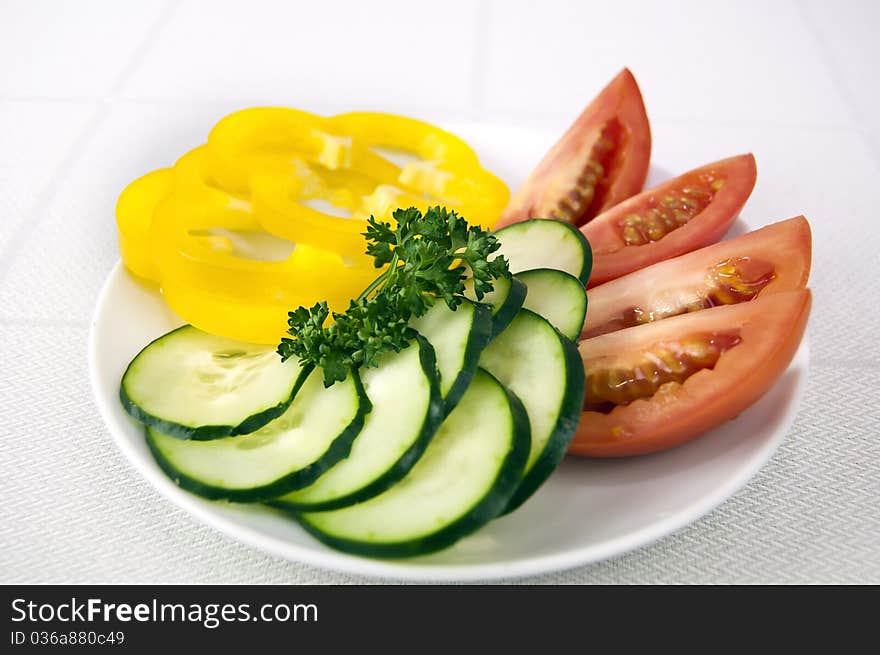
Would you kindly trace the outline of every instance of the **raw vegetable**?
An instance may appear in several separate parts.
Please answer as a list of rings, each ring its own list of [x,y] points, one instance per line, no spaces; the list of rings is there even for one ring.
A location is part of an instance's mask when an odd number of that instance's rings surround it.
[[[364,384],[373,408],[350,456],[311,486],[278,499],[271,504],[281,507],[312,510],[338,508],[365,500],[385,490],[402,477],[418,459],[439,424],[439,415],[449,413],[457,405],[476,372],[480,354],[488,342],[491,319],[488,307],[465,301],[454,312],[442,303],[435,304],[425,315],[412,322],[421,335],[431,339],[434,347],[420,356],[424,378],[438,389],[430,396],[426,414],[413,409],[412,404],[419,401],[418,384],[400,363],[414,356],[408,350],[384,355],[380,367],[364,369]],[[424,351],[428,345],[422,339],[420,347]],[[436,408],[442,404],[442,413]]]
[[[323,301],[340,312],[376,275],[371,259],[364,255],[362,236],[368,215],[390,220],[392,210],[402,204],[426,208],[441,202],[491,226],[509,196],[504,183],[480,167],[475,153],[460,139],[427,123],[387,114],[355,113],[329,118],[283,108],[258,108],[238,112],[223,119],[210,134],[209,143],[186,154],[170,169],[162,169],[132,182],[121,194],[117,207],[120,252],[128,269],[157,283],[174,311],[189,323],[212,333],[254,343],[276,343],[284,332],[288,309]],[[276,243],[279,254],[253,253],[239,243],[253,235],[288,239]],[[373,150],[383,148],[415,158],[401,167]]]
[[[254,201],[259,222],[268,232],[297,243],[306,243],[344,255],[362,255],[362,236],[369,216],[388,221],[394,208],[414,206],[423,211],[439,202],[468,216],[471,221],[491,227],[510,195],[502,181],[481,167],[474,151],[461,139],[435,126],[411,118],[376,112],[354,112],[327,118],[285,108],[265,107],[242,110],[226,117],[215,126],[208,139],[213,175],[224,186]],[[401,166],[379,154],[382,149],[411,159]]]
[[[397,353],[391,352],[383,354],[380,366],[364,369],[362,373],[363,385],[372,407],[362,430],[355,440],[350,454],[309,486],[281,497],[272,503],[278,506],[312,510],[338,508],[358,503],[377,495],[394,485],[415,465],[433,438],[444,417],[444,404],[441,396],[433,348],[420,336],[414,345]]]
[[[525,502],[552,473],[566,453],[600,457],[639,455],[680,445],[741,412],[767,391],[789,364],[803,333],[812,300],[806,286],[810,265],[810,228],[802,216],[727,242],[696,250],[722,237],[751,193],[756,175],[754,158],[748,154],[707,165],[637,195],[646,178],[651,135],[637,83],[625,69],[588,107],[542,161],[504,211],[495,234],[460,217],[491,226],[508,196],[503,183],[482,168],[467,143],[431,125],[397,116],[362,112],[327,118],[275,107],[246,110],[223,118],[203,145],[174,164],[135,181],[122,193],[117,210],[120,250],[130,271],[158,282],[171,307],[194,324],[174,331],[143,348],[123,376],[119,394],[126,411],[145,424],[147,442],[161,468],[182,487],[210,499],[269,503],[295,518],[322,542],[350,553],[382,557],[417,556],[443,548]],[[244,233],[287,246],[276,258],[261,259],[238,244]],[[398,165],[400,152],[418,160]]]
[[[512,279],[495,237],[465,222],[453,212],[436,207],[423,214],[414,208],[396,213],[396,228],[370,219],[367,250],[384,270],[362,295],[361,312],[339,316],[327,327],[322,307],[290,313],[292,327],[299,314],[306,328],[281,345],[285,360],[264,346],[242,344],[186,326],[153,342],[132,362],[120,388],[124,404],[135,417],[148,423],[146,439],[160,467],[182,487],[207,498],[266,503],[298,514],[308,529],[327,542],[347,550],[383,556],[415,555],[444,547],[527,499],[558,464],[576,424],[585,382],[575,346],[545,319],[524,308],[492,342],[493,308],[465,297],[465,281],[476,297],[499,292],[493,284],[507,285],[497,315],[522,301],[509,298],[526,285]],[[533,279],[534,305],[562,322],[582,321],[585,292],[579,280],[559,270],[526,273]],[[542,237],[555,244],[560,235],[546,222],[531,234],[539,248]],[[517,394],[477,367],[480,362],[508,380]],[[585,257],[580,238],[565,226],[572,245]],[[438,485],[450,485],[431,499],[422,494]],[[377,520],[385,527],[363,531],[359,527]],[[297,349],[314,355],[313,362],[298,359]],[[340,365],[331,375],[318,364]],[[352,358],[340,364],[339,351]],[[397,504],[412,505],[401,514]],[[224,425],[210,422],[219,415]]]
[[[434,347],[440,379],[440,392],[445,404],[445,410],[447,414],[454,408],[469,385],[476,371],[480,354],[492,338],[492,314],[489,306],[465,300],[453,312],[445,304],[437,303],[420,317],[411,320],[411,326]]]
[[[152,428],[147,428],[147,441],[158,463],[181,487],[207,498],[252,502],[267,500],[312,483],[332,466],[349,455],[353,441],[361,431],[370,403],[356,374],[330,388],[324,388],[319,372],[313,370],[300,386],[292,403],[283,414],[256,431],[246,434],[207,441],[183,440],[165,435]]]
[[[504,210],[498,223],[500,227],[534,218],[556,219],[574,225],[581,225],[641,190],[646,179],[651,151],[651,134],[643,102],[637,83],[629,70],[624,69],[606,86],[544,157]]]
[[[716,306],[749,301],[761,296],[806,287],[811,267],[811,236],[809,222],[802,216],[776,223],[752,232],[650,266],[593,288],[588,292],[589,310],[582,338],[587,338],[693,311],[699,311]]]
[[[370,218],[365,236],[368,242],[367,253],[373,257],[377,267],[387,266],[386,270],[352,302],[345,313],[332,313],[333,323],[325,325],[331,313],[326,302],[321,302],[310,308],[300,307],[290,313],[288,333],[295,338],[283,338],[277,350],[283,359],[296,355],[302,365],[314,365],[322,368],[326,385],[345,379],[349,370],[376,365],[381,355],[390,350],[398,351],[407,346],[415,333],[410,321],[423,315],[440,299],[453,311],[466,300],[464,282],[469,277],[478,300],[493,289],[493,279],[511,276],[503,256],[489,257],[500,245],[495,237],[476,226],[471,226],[454,212],[438,207],[431,208],[423,214],[413,207],[393,212],[396,226]]]
[[[131,362],[123,375],[120,387],[120,399],[125,410],[139,421],[169,436],[185,439],[207,440],[252,432],[284,413],[310,372],[311,367],[300,368],[296,362],[281,362],[271,347],[243,343],[203,332],[191,326],[184,326],[165,335],[148,344]]]
[[[518,487],[529,448],[528,422],[520,404],[499,382],[486,372],[479,371],[458,405],[444,422],[428,449],[406,477],[382,494],[359,504],[333,511],[299,514],[298,518],[303,526],[320,540],[337,549],[364,555],[380,557],[400,557],[424,554],[444,548],[478,529],[504,510]]]
[[[747,154],[708,164],[672,179],[614,206],[583,227],[582,231],[592,245],[594,260],[589,286],[595,286],[651,264],[683,254],[717,241],[726,233],[750,195],[756,180],[756,168],[754,156]]]
[[[532,311],[545,318],[565,336],[571,340],[577,340],[582,330],[587,310],[587,295],[583,284],[575,277],[562,271],[551,269],[534,269],[515,274],[517,278],[527,286],[527,295],[523,307]]]
[[[160,284],[165,299],[176,313],[191,324],[210,333],[255,343],[275,344],[283,333],[289,307],[315,302],[317,288],[333,307],[344,307],[354,293],[375,277],[376,273],[368,257],[342,259],[338,254],[302,243],[276,261],[259,259],[237,251],[230,237],[253,234],[260,229],[250,203],[221,190],[192,180],[200,176],[205,150],[201,147],[186,155],[171,169],[164,169],[135,180],[121,194],[117,209],[120,246],[127,268]],[[184,180],[177,192],[171,193],[177,177]]]
[[[616,331],[581,342],[579,347],[587,380],[584,407],[570,453],[597,457],[623,456],[650,453],[682,444],[739,414],[767,392],[787,367],[799,345],[809,314],[811,299],[809,290],[803,289],[760,297],[750,302],[724,306]]]
[[[514,273],[526,273],[530,271],[549,269],[566,273],[582,288],[589,278],[592,264],[591,246],[578,229],[558,221],[533,219],[521,222],[495,231],[494,235],[501,243],[498,253],[507,259],[509,268]],[[487,293],[482,301],[493,307],[493,336],[500,334],[515,316],[526,300],[528,290],[522,275],[516,275],[509,283],[504,277],[495,281],[493,291]],[[553,319],[562,320],[562,314],[571,312],[563,330],[570,338],[577,335],[572,332],[578,324],[578,313],[585,305],[584,293],[571,295],[565,300],[560,299],[546,287],[532,292],[530,304],[540,314],[550,318],[543,310],[553,313]],[[472,280],[465,281],[467,297],[474,299]],[[540,285],[546,274],[539,273],[532,279],[533,284]],[[549,303],[544,303],[542,297],[546,292]],[[575,288],[569,285],[569,292]]]
[[[514,273],[540,268],[550,268],[564,271],[576,277],[585,285],[590,277],[592,268],[592,246],[580,231],[560,221],[534,219],[515,224],[495,231],[494,235],[501,243],[498,253],[508,259],[510,271]]]
[[[492,325],[491,336],[496,336],[507,327],[522,306],[527,293],[526,285],[515,277],[500,277],[493,282],[493,290],[484,294],[481,302],[491,306]],[[469,279],[465,281],[465,296],[472,300],[476,300],[473,280]]]
[[[508,511],[513,510],[533,494],[555,469],[563,457],[576,428],[581,409],[584,391],[584,371],[575,344],[562,335],[545,319],[526,309],[522,309],[508,327],[490,343],[480,358],[480,366],[492,374],[522,401],[530,421],[531,445],[522,480],[508,507]]]

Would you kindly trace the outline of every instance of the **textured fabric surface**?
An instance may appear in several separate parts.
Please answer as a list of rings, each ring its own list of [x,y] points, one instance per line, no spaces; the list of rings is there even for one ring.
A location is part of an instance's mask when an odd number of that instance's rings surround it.
[[[301,62],[303,55],[279,30],[229,64],[230,83],[215,70],[205,78],[200,69],[214,62],[212,34],[235,28],[237,9],[224,5],[213,14],[201,49],[191,44],[207,10],[197,2],[148,2],[133,15],[123,15],[112,0],[89,0],[87,12],[66,31],[65,21],[49,21],[53,3],[6,2],[0,11],[0,32],[26,31],[45,46],[28,73],[0,56],[0,498],[0,582],[365,583],[374,581],[281,560],[235,542],[196,521],[155,492],[117,450],[94,405],[88,379],[86,344],[97,292],[117,257],[112,210],[121,187],[135,176],[167,163],[203,139],[213,120],[237,107],[272,102],[321,108],[389,107],[423,116],[431,109],[485,122],[542,121],[560,130],[576,108],[624,62],[641,72],[654,132],[654,159],[671,172],[740,151],[755,150],[760,182],[743,216],[759,224],[805,212],[814,229],[814,309],[809,329],[812,356],[807,391],[794,426],[777,452],[747,486],[707,516],[661,541],[606,562],[516,582],[541,583],[880,583],[880,324],[874,280],[880,233],[870,191],[880,177],[876,126],[865,122],[880,97],[846,85],[859,78],[864,52],[879,54],[869,31],[845,29],[845,24],[866,25],[870,19],[854,4],[835,14],[840,24],[823,33],[810,18],[822,8],[815,3],[779,3],[771,14],[762,3],[726,5],[724,22],[694,1],[679,13],[697,21],[685,30],[673,12],[645,22],[644,44],[556,39],[544,54],[560,69],[546,74],[548,62],[523,61],[520,34],[534,34],[533,25],[593,23],[597,8],[553,1],[542,4],[481,2],[456,7],[453,22],[463,25],[457,58],[442,62],[434,51],[417,52],[388,71],[408,81],[388,103],[375,93],[375,70],[391,55],[380,48],[361,67],[333,77],[346,60],[330,53],[311,64],[325,69],[278,69],[277,61]],[[700,101],[689,104],[663,74],[678,59],[658,45],[686,41],[688,28],[707,43],[733,41],[753,44],[744,64],[734,47],[688,64],[688,78]],[[591,48],[599,72],[584,71],[584,93],[572,91],[568,58]],[[440,71],[456,95],[431,108],[422,72]],[[390,0],[376,5],[395,19],[394,29],[414,29],[420,19]],[[603,7],[609,22],[631,20],[641,11],[635,2]],[[95,48],[102,35],[98,17],[128,38],[113,38],[115,57]],[[58,51],[78,48],[98,64],[73,72]],[[174,71],[183,43],[199,51],[201,57]],[[790,36],[781,55],[772,37],[781,28]],[[551,112],[540,100],[545,91],[566,111]],[[287,5],[266,1],[258,9],[280,15]],[[730,80],[740,70],[758,72],[767,78]],[[354,79],[356,97],[343,95],[348,78]],[[338,30],[358,30],[354,20],[341,23]],[[738,83],[747,97],[734,97],[732,83]],[[335,84],[337,96],[315,96]],[[337,30],[332,42],[347,41]],[[864,41],[848,43],[853,32]],[[308,90],[298,98],[296,84]]]

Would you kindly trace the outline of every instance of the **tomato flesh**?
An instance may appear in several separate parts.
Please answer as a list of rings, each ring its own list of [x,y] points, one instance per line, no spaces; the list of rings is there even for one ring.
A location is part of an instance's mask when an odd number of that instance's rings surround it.
[[[595,286],[657,262],[683,254],[717,241],[725,234],[750,195],[756,180],[756,168],[753,155],[747,154],[719,161],[691,171],[628,199],[601,214],[581,228],[593,248],[594,259],[590,286]]]
[[[557,189],[557,193],[550,194],[533,208],[533,212],[550,219],[563,221],[572,224],[580,224],[599,213],[604,202],[608,186],[607,174],[614,169],[615,159],[622,141],[622,130],[620,124],[615,118],[600,126],[599,135],[591,148],[587,159],[576,178],[572,181],[563,175],[551,186]]]
[[[631,213],[620,221],[621,235],[626,246],[641,245],[659,241],[668,234],[684,225],[697,215],[704,211],[714,198],[714,193],[722,188],[724,180],[716,180],[709,176],[700,176],[695,184],[688,185],[674,193],[665,195],[661,198],[655,198],[651,204],[642,211]]]
[[[789,364],[801,340],[809,313],[811,297],[807,288],[764,296],[747,303],[723,306],[626,329],[579,342],[579,346],[588,380],[584,411],[568,452],[578,455],[601,457],[638,455],[667,449],[691,440],[739,414],[766,393]]]
[[[722,305],[735,304],[753,299],[775,276],[771,263],[761,260],[754,260],[744,257],[726,259],[708,269],[706,288],[694,297],[676,305],[652,309],[635,305],[622,310],[619,315],[606,323],[585,331],[582,337],[589,338],[616,330],[652,322],[680,314],[703,310]]]
[[[582,225],[604,211],[641,190],[647,176],[651,144],[650,128],[639,88],[630,71],[623,69],[586,108],[555,145],[551,148],[501,214],[497,228],[532,218],[546,218],[564,221],[574,225]]]
[[[741,339],[736,331],[689,334],[683,339],[651,344],[641,351],[627,353],[613,361],[592,359],[585,361],[586,389],[584,403],[584,410],[608,413],[616,406],[625,405],[642,398],[651,398],[663,385],[671,383],[681,384],[688,378],[700,370],[713,367],[724,352],[740,343]]]
[[[728,240],[652,265],[589,290],[587,319],[581,337],[585,339],[686,313],[749,301],[761,296],[805,287],[809,277],[811,258],[811,237],[809,223],[801,216],[776,223],[733,239]]]

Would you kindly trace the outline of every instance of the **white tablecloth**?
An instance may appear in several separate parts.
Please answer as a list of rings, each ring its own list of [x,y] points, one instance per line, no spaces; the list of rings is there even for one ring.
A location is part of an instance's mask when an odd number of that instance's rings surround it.
[[[117,451],[91,400],[85,346],[97,291],[117,257],[113,213],[116,197],[126,182],[199,144],[218,117],[243,106],[279,104],[326,112],[373,107],[433,119],[538,124],[561,130],[618,69],[627,64],[640,80],[654,132],[654,160],[673,173],[744,150],[756,152],[759,184],[744,213],[763,224],[804,212],[812,221],[815,238],[810,382],[798,419],[781,448],[749,485],[708,516],[674,535],[614,560],[527,581],[533,582],[880,582],[880,359],[877,276],[880,230],[874,196],[880,177],[880,89],[876,82],[878,4],[806,2],[669,3],[447,2],[430,5],[392,0],[358,3],[58,1],[6,0],[0,7],[0,496],[0,582],[363,582],[355,578],[279,560],[227,539],[181,512],[147,485]]]

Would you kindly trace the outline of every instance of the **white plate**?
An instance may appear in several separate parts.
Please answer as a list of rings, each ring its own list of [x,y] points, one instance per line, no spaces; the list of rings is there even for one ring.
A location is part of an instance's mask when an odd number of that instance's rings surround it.
[[[414,559],[389,561],[367,559],[336,552],[314,540],[291,521],[266,508],[206,501],[180,489],[161,472],[148,451],[141,428],[123,411],[118,400],[119,381],[129,361],[151,340],[181,324],[155,290],[135,280],[117,263],[100,293],[91,328],[89,357],[92,384],[99,409],[115,441],[136,468],[166,497],[208,524],[241,541],[288,559],[339,571],[387,578],[446,581],[486,580],[540,574],[599,561],[650,543],[698,519],[742,487],[770,457],[789,429],[805,387],[809,351],[804,341],[788,371],[761,401],[735,419],[685,446],[653,456],[623,460],[587,460],[568,458],[541,489],[524,506],[442,552]],[[474,124],[452,124],[447,127],[474,144],[484,161],[515,189],[551,143],[555,135]],[[650,184],[669,176],[652,169]],[[759,227],[738,221],[736,232]]]

